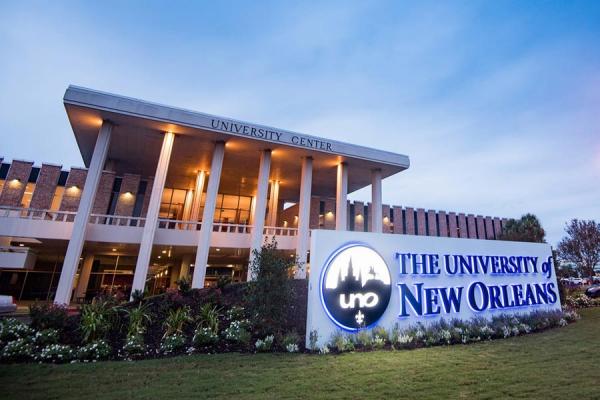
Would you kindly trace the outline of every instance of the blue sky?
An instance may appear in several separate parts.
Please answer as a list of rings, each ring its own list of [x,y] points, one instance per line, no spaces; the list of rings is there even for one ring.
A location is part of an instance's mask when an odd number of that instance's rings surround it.
[[[152,1],[52,2],[2,1],[0,7],[0,156],[61,163],[66,167],[83,165],[60,99],[68,85],[73,84],[388,150],[411,156],[411,169],[384,181],[383,194],[386,203],[513,217],[530,211],[539,216],[553,245],[563,236],[564,223],[572,217],[600,220],[600,2],[564,1],[374,2],[234,2],[156,2]],[[368,189],[351,195],[357,199],[369,199]]]

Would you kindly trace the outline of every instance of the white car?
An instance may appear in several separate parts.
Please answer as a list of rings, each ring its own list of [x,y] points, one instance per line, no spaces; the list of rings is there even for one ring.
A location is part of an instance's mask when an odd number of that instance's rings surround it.
[[[17,308],[17,307],[12,296],[8,295],[0,295],[0,314],[5,313],[10,313],[14,312]]]

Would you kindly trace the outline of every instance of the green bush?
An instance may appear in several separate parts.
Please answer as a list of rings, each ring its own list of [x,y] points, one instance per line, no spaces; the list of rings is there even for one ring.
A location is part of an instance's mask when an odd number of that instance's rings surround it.
[[[42,347],[53,344],[58,344],[60,336],[58,329],[46,329],[41,331],[36,332],[33,338],[35,345]]]
[[[164,338],[171,336],[178,335],[182,335],[185,324],[192,322],[191,314],[191,310],[188,306],[184,306],[173,310],[171,310],[168,315],[163,324],[163,326],[165,329]]]
[[[165,336],[161,344],[160,350],[162,354],[167,355],[177,354],[183,350],[186,344],[186,340],[185,336],[181,333],[175,333]]]
[[[128,360],[137,359],[143,358],[146,353],[146,347],[144,341],[143,335],[134,335],[127,337],[123,346],[120,356]]]
[[[127,334],[128,337],[142,335],[145,333],[147,325],[152,322],[152,318],[147,305],[141,304],[141,303],[136,307],[125,309],[125,314],[127,315],[129,320]]]
[[[90,304],[84,305],[81,310],[80,323],[80,328],[85,342],[90,343],[101,339],[105,339],[108,333],[118,322],[118,309],[116,305],[110,301],[103,299],[96,299]]]
[[[87,344],[79,348],[77,352],[77,358],[82,361],[87,362],[91,361],[92,362],[108,359],[111,353],[111,349],[108,343],[104,340],[98,340]]]
[[[293,287],[290,282],[295,261],[277,249],[277,244],[274,239],[272,241],[263,245],[260,251],[254,251],[252,261],[249,267],[254,280],[248,283],[248,289],[246,300],[251,317],[259,335],[270,334],[280,334],[285,331],[288,314],[293,296]]]
[[[255,343],[255,347],[258,352],[266,352],[271,351],[272,347],[273,347],[274,337],[273,335],[269,335],[262,339],[258,339]]]
[[[76,353],[71,347],[67,345],[57,344],[53,344],[42,348],[41,352],[37,355],[36,359],[43,362],[60,363],[70,362],[72,360],[76,357]]]
[[[34,303],[29,308],[29,312],[31,320],[30,326],[35,330],[54,329],[59,331],[63,331],[67,325],[68,313],[67,307],[62,305],[58,305],[51,303]]]
[[[26,338],[20,338],[13,340],[6,343],[0,352],[0,360],[7,362],[20,362],[27,361],[31,360],[34,356],[34,347],[30,341]]]

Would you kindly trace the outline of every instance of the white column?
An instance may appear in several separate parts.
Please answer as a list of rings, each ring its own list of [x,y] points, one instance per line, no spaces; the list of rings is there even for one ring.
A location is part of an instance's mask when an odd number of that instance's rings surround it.
[[[269,214],[267,218],[267,226],[273,227],[277,226],[277,215],[279,199],[279,188],[280,184],[278,180],[271,181],[271,189],[269,203]]]
[[[306,269],[307,253],[309,249],[310,221],[310,208],[311,198],[312,176],[312,157],[304,157],[302,161],[301,184],[300,190],[299,209],[298,234],[297,239],[296,253],[298,262],[298,267],[295,272],[295,279],[306,279]]]
[[[175,136],[172,132],[165,132],[154,179],[147,212],[134,274],[132,289],[132,293],[137,290],[144,292],[148,269],[150,262],[154,238],[158,223],[158,217],[160,209],[160,205],[166,179],[170,159]]]
[[[253,219],[254,223],[251,232],[251,239],[249,265],[252,264],[254,257],[254,250],[259,251],[262,245],[263,239],[263,233],[266,209],[271,159],[271,150],[264,150],[261,154],[259,170],[258,182],[256,200]],[[248,267],[247,280],[249,281],[254,279],[251,269]]]
[[[94,259],[93,255],[88,254],[84,258],[78,282],[76,287],[75,294],[75,299],[79,298],[84,297],[86,292],[93,264]]]
[[[381,233],[383,226],[382,203],[382,188],[381,184],[382,178],[382,174],[380,169],[376,169],[372,171],[372,199],[371,203],[372,207],[370,215],[371,220],[372,232]]]
[[[102,172],[104,164],[106,160],[109,147],[112,130],[112,124],[107,121],[103,121],[96,142],[80,201],[79,207],[73,223],[73,228],[64,261],[54,302],[57,304],[69,304],[71,299],[74,278],[77,270],[85,238],[85,233]]]
[[[225,146],[224,142],[216,142],[212,158],[211,167],[208,183],[205,203],[197,248],[194,273],[192,281],[192,288],[203,288],[205,278],[212,231],[216,201],[218,193],[224,155]]]
[[[199,215],[199,211],[201,206],[201,202],[205,180],[206,175],[206,171],[199,171],[196,178],[196,183],[194,191],[194,196],[192,205],[191,209],[190,218],[191,221],[198,221]]]
[[[336,203],[336,230],[347,230],[347,210],[348,174],[348,169],[347,164],[342,162],[343,163],[338,164],[337,171]]]
[[[189,221],[191,216],[191,211],[193,202],[194,192],[193,190],[189,189],[186,191],[186,195],[184,201],[184,206],[182,216],[182,220],[185,221]]]
[[[188,254],[187,254],[182,257],[182,258],[179,275],[180,279],[184,277],[187,281],[188,279],[189,269],[191,264],[193,260],[193,256]]]

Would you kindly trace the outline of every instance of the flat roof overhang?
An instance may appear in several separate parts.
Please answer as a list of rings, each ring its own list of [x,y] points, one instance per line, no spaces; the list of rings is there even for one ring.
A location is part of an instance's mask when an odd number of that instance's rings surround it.
[[[336,167],[339,162],[346,162],[348,166],[348,190],[349,194],[371,184],[371,169],[381,169],[383,179],[409,168],[409,158],[403,155],[270,127],[163,105],[70,85],[64,94],[64,105],[85,165],[89,166],[99,128],[103,120],[110,120],[114,125],[108,157],[111,169],[118,173],[133,173],[148,177],[154,175],[162,140],[161,132],[170,131],[177,135],[174,145],[167,180],[167,187],[192,188],[197,170],[209,170],[214,141],[226,141],[226,148],[220,190],[225,193],[237,193],[251,195],[256,186],[260,151],[266,149],[272,149],[271,179],[281,180],[280,199],[292,199],[299,193],[301,160],[303,156],[313,156],[313,195],[335,197],[336,181]]]

